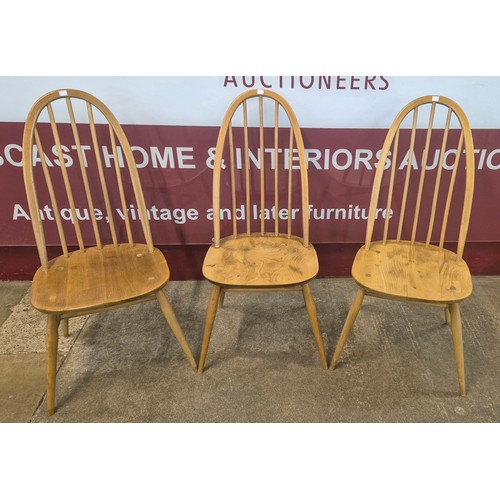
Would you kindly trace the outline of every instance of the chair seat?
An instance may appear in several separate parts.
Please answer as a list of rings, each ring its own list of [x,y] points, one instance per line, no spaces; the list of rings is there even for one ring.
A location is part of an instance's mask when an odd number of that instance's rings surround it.
[[[472,293],[472,283],[469,268],[463,259],[458,259],[456,254],[448,250],[431,245],[427,246],[422,243],[411,244],[407,241],[388,241],[384,244],[380,242],[372,242],[368,251],[364,246],[358,251],[352,266],[352,275],[355,281],[369,292],[379,295],[398,299],[431,302],[453,303],[464,299]]]
[[[251,234],[222,239],[219,247],[211,246],[206,255],[203,266],[203,273],[206,279],[219,285],[236,286],[267,287],[286,286],[304,283],[311,280],[317,275],[319,268],[316,251],[312,245],[306,248],[300,239],[283,235],[276,236],[272,235]]]
[[[48,262],[48,270],[38,269],[33,279],[31,300],[34,308],[47,313],[69,313],[95,309],[115,305],[148,295],[162,288],[168,282],[170,275],[167,263],[162,253],[157,248],[151,253],[146,245],[138,244],[133,245],[124,244],[117,246],[108,245],[100,249],[94,247],[72,252],[68,257],[60,256]]]

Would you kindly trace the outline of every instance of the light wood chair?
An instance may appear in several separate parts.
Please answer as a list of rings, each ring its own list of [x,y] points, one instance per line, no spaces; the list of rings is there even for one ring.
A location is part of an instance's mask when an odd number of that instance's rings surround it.
[[[446,320],[451,326],[459,384],[460,395],[466,395],[461,321],[459,303],[473,292],[470,270],[462,257],[468,229],[473,195],[474,175],[474,149],[471,131],[465,112],[453,101],[443,96],[425,96],[410,102],[396,117],[386,137],[375,174],[367,224],[365,245],[358,251],[352,266],[352,276],[359,288],[346,320],[331,363],[331,369],[335,367],[362,304],[365,295],[388,299],[412,302],[444,308]],[[446,246],[456,248],[456,252],[444,247]]]
[[[23,140],[23,167],[25,184],[34,233],[41,263],[33,279],[31,296],[32,306],[48,315],[46,335],[47,369],[47,404],[49,416],[54,413],[58,344],[58,328],[61,323],[63,335],[68,335],[68,318],[119,308],[156,298],[167,321],[192,366],[196,370],[196,362],[163,289],[169,280],[170,272],[163,254],[154,247],[139,175],[129,143],[118,121],[103,103],[88,93],[76,90],[56,90],[43,96],[34,104],[27,117]],[[62,255],[49,260],[47,247],[55,246],[62,248]]]
[[[308,178],[303,140],[297,120],[291,107],[279,94],[266,90],[250,90],[237,97],[229,107],[223,120],[216,146],[213,174],[213,206],[214,240],[206,255],[203,265],[203,276],[213,284],[207,312],[204,334],[198,369],[200,374],[203,370],[218,306],[222,307],[225,291],[302,291],[323,367],[328,368],[318,322],[316,310],[309,283],[318,273],[318,261],[316,252],[309,240]]]

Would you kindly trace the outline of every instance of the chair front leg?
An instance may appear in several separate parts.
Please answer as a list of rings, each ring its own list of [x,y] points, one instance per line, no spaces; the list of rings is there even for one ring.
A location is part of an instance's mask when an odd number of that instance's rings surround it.
[[[216,315],[221,291],[221,287],[217,285],[214,285],[212,291],[207,310],[204,334],[198,367],[198,373],[202,373],[204,368],[205,361],[209,345],[211,335]]]
[[[159,303],[164,316],[188,360],[196,372],[197,366],[195,359],[184,335],[184,333],[179,323],[172,307],[162,289],[155,294]]]
[[[49,417],[55,413],[55,402],[56,380],[57,365],[58,345],[58,329],[60,321],[59,315],[49,314],[47,319],[46,336],[46,366],[47,388],[47,409]]]
[[[460,395],[465,396],[466,392],[463,348],[462,329],[460,310],[458,303],[453,303],[449,306],[451,318],[451,328],[456,362],[459,384]]]
[[[333,358],[330,367],[333,370],[341,354],[348,337],[351,331],[353,325],[356,319],[362,304],[365,294],[365,292],[361,287],[358,291],[353,303],[350,309],[343,328],[339,341],[335,350]]]
[[[306,307],[309,317],[311,325],[315,338],[320,355],[321,362],[324,369],[328,369],[328,365],[324,348],[323,341],[321,335],[317,314],[316,308],[312,294],[309,283],[302,286],[303,295]]]

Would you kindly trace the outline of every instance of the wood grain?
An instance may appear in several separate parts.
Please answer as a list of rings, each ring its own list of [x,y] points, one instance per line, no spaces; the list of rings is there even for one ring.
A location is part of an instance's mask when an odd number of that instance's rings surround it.
[[[464,259],[458,259],[455,253],[435,246],[405,241],[389,241],[385,244],[373,241],[368,251],[365,247],[361,248],[355,258],[352,269],[352,276],[359,285],[367,290],[370,294],[415,301],[449,303],[463,300],[472,293],[472,283],[469,269]]]
[[[170,273],[167,263],[162,253],[157,248],[151,254],[146,245],[137,244],[132,247],[128,244],[121,244],[116,247],[112,245],[106,245],[100,250],[96,247],[70,253],[68,257],[61,256],[49,261],[47,269],[40,268],[33,277],[32,294],[32,303],[35,308],[45,313],[74,313],[111,306],[133,300],[148,295],[165,286],[169,279]]]
[[[240,286],[271,287],[292,285],[306,282],[312,279],[318,274],[319,266],[316,252],[313,246],[305,247],[300,239],[293,239],[283,235],[277,237],[273,234],[269,235],[252,234],[251,236],[242,235],[237,238],[229,238],[221,240],[220,247],[211,246],[208,251],[203,264],[203,275],[211,282],[223,285]]]

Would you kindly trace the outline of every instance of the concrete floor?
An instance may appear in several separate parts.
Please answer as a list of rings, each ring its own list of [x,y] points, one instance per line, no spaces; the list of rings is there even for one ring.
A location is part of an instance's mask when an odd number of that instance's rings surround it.
[[[459,397],[451,335],[442,310],[367,297],[335,372],[322,369],[301,293],[227,293],[224,308],[218,313],[203,375],[194,373],[167,325],[156,302],[72,320],[70,339],[60,339],[57,383],[56,412],[51,418],[46,414],[44,338],[45,316],[30,307],[28,282],[0,282],[0,422],[500,422],[500,276],[474,278],[474,294],[462,304],[467,397]],[[329,362],[357,287],[351,279],[322,279],[313,281],[312,287]],[[208,282],[170,282],[165,289],[195,355],[199,356],[206,307],[211,288]]]

